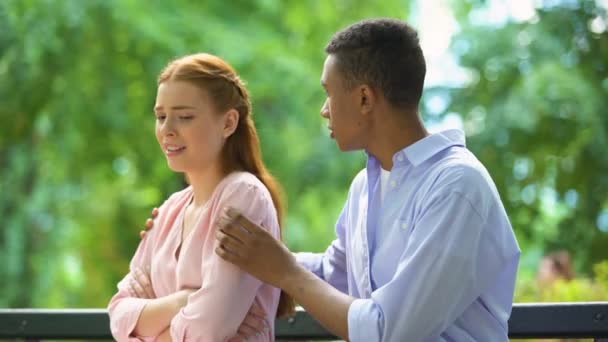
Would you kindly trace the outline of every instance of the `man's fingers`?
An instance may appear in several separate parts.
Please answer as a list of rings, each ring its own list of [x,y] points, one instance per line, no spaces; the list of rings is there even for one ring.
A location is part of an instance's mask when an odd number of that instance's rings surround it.
[[[252,222],[250,220],[235,209],[231,207],[228,207],[225,212],[227,217],[231,219],[235,223],[239,225],[247,231],[251,233],[255,233],[262,229]]]
[[[242,244],[246,244],[250,239],[250,234],[241,226],[233,220],[229,218],[225,217],[220,217],[217,222],[218,229],[217,232],[228,236],[231,238],[236,240]]]
[[[139,236],[143,237],[146,236],[145,231],[152,229],[153,226],[154,228],[154,219],[158,216],[158,212],[159,212],[158,208],[154,208],[150,214],[151,214],[149,219],[146,220],[146,227],[143,231],[143,235],[140,231]]]
[[[237,237],[236,237],[229,233],[232,232],[230,229],[225,229],[225,228],[216,232],[216,238],[219,244],[222,245],[229,245],[233,247],[231,248],[239,249],[243,247],[244,243],[242,240]]]
[[[220,247],[240,258],[243,258],[242,251],[242,244],[240,243],[236,243],[234,239],[229,238],[227,239],[223,239],[222,241],[218,240],[218,247]]]
[[[219,245],[215,250],[217,255],[221,257],[223,259],[229,262],[238,266],[242,263],[242,258],[238,255],[224,248],[223,246]]]
[[[145,229],[141,231],[140,232],[140,236],[142,239],[147,235],[147,231],[153,228],[154,224],[154,219],[158,216],[159,212],[159,209],[155,207],[151,212],[151,218],[148,218],[145,223]]]

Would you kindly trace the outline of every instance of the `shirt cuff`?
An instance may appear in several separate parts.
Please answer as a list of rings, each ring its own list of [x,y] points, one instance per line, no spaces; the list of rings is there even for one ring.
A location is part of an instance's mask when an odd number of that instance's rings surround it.
[[[141,341],[152,340],[155,338],[151,337],[139,336],[134,334],[134,330],[141,314],[148,301],[147,299],[132,297],[130,298],[125,298],[122,303],[120,303],[118,308],[114,310],[114,316],[111,322],[111,328],[113,336],[120,341]]]
[[[170,334],[172,338],[172,341],[186,341],[190,340],[188,332],[188,325],[184,317],[185,313],[183,307],[178,314],[172,319],[170,327]]]
[[[350,342],[356,342],[381,341],[381,331],[383,324],[383,318],[377,304],[370,299],[356,299],[351,304],[348,311],[348,335]]]

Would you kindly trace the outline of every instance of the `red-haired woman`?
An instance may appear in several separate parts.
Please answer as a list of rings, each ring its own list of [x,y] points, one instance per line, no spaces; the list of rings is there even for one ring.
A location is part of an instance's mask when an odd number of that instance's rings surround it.
[[[160,208],[155,227],[142,240],[130,264],[130,271],[118,285],[118,291],[108,304],[112,334],[117,341],[223,341],[235,335],[253,303],[262,309],[269,327],[263,336],[257,335],[260,341],[274,341],[273,323],[275,316],[293,311],[293,302],[286,297],[279,300],[280,290],[263,283],[217,256],[214,251],[216,247],[215,230],[217,220],[228,206],[236,208],[265,227],[277,239],[281,238],[280,228],[282,204],[278,185],[266,169],[262,161],[258,136],[251,115],[251,104],[247,90],[233,68],[220,58],[207,54],[194,54],[173,61],[160,73],[155,107],[156,137],[171,170],[185,174],[189,184],[187,188],[170,196]]]

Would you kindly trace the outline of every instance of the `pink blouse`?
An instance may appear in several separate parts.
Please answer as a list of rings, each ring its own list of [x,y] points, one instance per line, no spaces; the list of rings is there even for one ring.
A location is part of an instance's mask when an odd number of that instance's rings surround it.
[[[219,183],[191,232],[181,244],[182,223],[187,206],[193,195],[191,186],[173,194],[160,208],[154,227],[141,242],[130,264],[130,269],[150,267],[151,282],[155,295],[160,298],[186,288],[199,288],[189,296],[187,304],[172,320],[170,330],[173,341],[224,341],[236,334],[238,328],[255,300],[265,312],[270,328],[265,336],[258,336],[258,341],[274,341],[274,321],[279,300],[280,290],[262,282],[222,259],[215,254],[216,241],[215,237],[216,221],[226,206],[231,206],[239,210],[256,224],[261,225],[279,239],[280,230],[275,209],[269,191],[253,174],[242,172],[236,172],[227,176]],[[117,341],[155,341],[157,336],[135,336],[133,331],[143,309],[149,299],[131,297],[128,292],[129,273],[118,284],[118,291],[111,300],[108,307],[112,334]]]

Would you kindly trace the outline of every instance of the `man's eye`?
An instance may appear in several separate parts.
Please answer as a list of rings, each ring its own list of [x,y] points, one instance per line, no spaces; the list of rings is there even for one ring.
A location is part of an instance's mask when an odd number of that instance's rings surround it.
[[[161,121],[165,119],[166,117],[166,115],[159,114],[157,115],[156,116],[157,120]]]
[[[193,119],[193,116],[189,115],[190,116],[180,116],[180,119],[183,120],[187,121]]]

